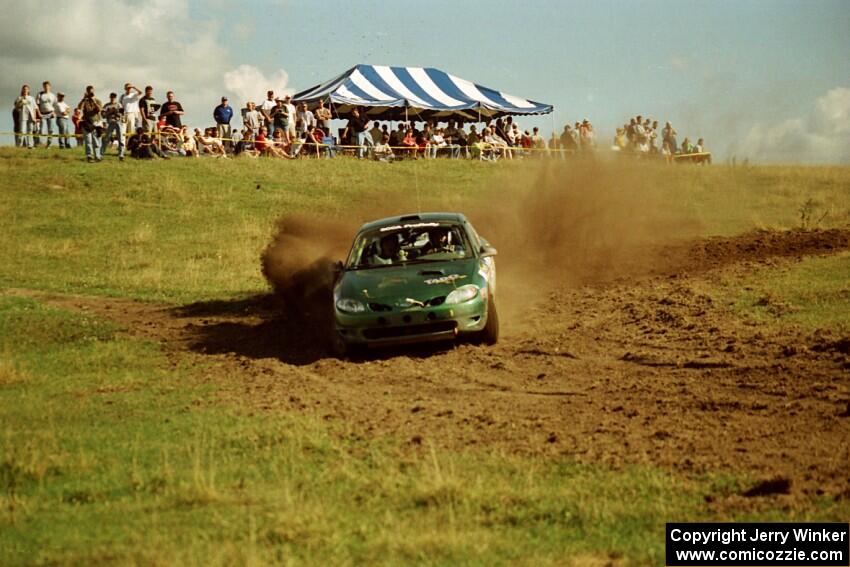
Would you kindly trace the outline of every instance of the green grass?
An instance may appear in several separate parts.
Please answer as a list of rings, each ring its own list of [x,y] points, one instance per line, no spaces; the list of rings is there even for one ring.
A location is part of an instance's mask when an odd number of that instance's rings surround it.
[[[767,267],[756,270],[743,280],[725,281],[720,287],[721,295],[736,313],[764,324],[795,323],[809,329],[833,328],[846,332],[850,331],[850,253],[844,252],[832,256],[822,257],[810,257],[783,267]]]
[[[734,479],[684,480],[652,468],[636,467],[615,471],[562,459],[534,458],[478,452],[457,453],[431,447],[413,453],[390,439],[375,441],[329,429],[322,420],[287,414],[247,415],[238,407],[220,403],[203,379],[203,367],[175,367],[156,345],[128,337],[109,322],[45,306],[31,299],[0,297],[0,351],[4,353],[0,382],[0,542],[4,563],[80,563],[209,564],[307,562],[314,564],[406,563],[450,564],[558,563],[566,557],[593,558],[623,557],[632,563],[661,563],[665,520],[717,520],[703,505],[705,495],[727,492]],[[816,507],[790,510],[769,507],[746,518],[845,519],[849,507],[829,500]]]
[[[361,439],[309,415],[251,414],[239,406],[222,403],[202,366],[163,351],[159,345],[132,338],[108,321],[49,307],[33,299],[0,296],[0,563],[141,563],[145,564],[322,563],[543,564],[623,556],[629,563],[661,563],[664,522],[672,520],[847,519],[848,501],[819,500],[788,509],[769,505],[750,512],[709,512],[704,505],[705,495],[732,492],[747,479],[720,477],[684,479],[647,466],[616,470],[559,459],[425,448],[416,452],[391,439]],[[330,216],[346,223],[366,221],[378,211],[424,208],[472,210],[492,199],[510,203],[522,186],[538,178],[535,163],[415,162],[388,165],[341,159],[324,163],[211,159],[85,164],[79,152],[0,150],[0,237],[0,286],[180,303],[233,297],[265,289],[258,262],[279,214],[300,212]],[[731,234],[756,227],[799,227],[803,205],[825,226],[846,226],[850,220],[850,168],[698,168],[625,165],[617,168],[625,191],[638,175],[648,200],[698,224],[700,234]],[[784,272],[753,275],[753,293],[762,285],[799,309],[782,317],[811,316],[812,325],[844,324],[833,314],[846,304],[847,255],[806,261]],[[553,174],[568,179],[588,165],[570,163]]]
[[[674,189],[686,194],[667,194],[673,207],[682,207],[701,222],[704,235],[732,235],[754,229],[828,228],[850,226],[850,167],[765,166],[741,167],[713,166],[709,168],[676,167],[677,171],[669,182]],[[806,211],[809,217],[803,218]]]
[[[107,161],[101,164],[87,164],[72,154],[40,152],[33,156],[7,149],[0,151],[0,171],[5,183],[0,198],[5,246],[0,251],[0,285],[174,301],[216,298],[265,288],[259,269],[259,255],[271,236],[274,222],[284,211],[338,216],[370,199],[370,190],[379,189],[389,198],[397,197],[415,211],[416,199],[410,166],[416,166],[415,177],[429,196],[449,194],[449,189],[469,185],[485,164],[474,163],[455,168],[447,190],[440,164],[424,163],[392,165],[340,160],[331,163],[299,162],[274,162],[267,160],[173,160],[169,162]]]
[[[266,289],[257,260],[272,233],[275,219],[284,213],[321,214],[352,226],[381,215],[425,208],[459,209],[471,214],[492,201],[506,203],[538,178],[536,162],[487,163],[441,160],[384,164],[351,160],[278,162],[266,160],[173,159],[167,162],[118,162],[111,156],[102,164],[86,164],[78,151],[31,151],[0,147],[0,214],[4,220],[0,233],[0,286],[178,302],[225,298]],[[760,167],[756,168],[603,165],[617,174],[605,177],[624,191],[640,191],[651,208],[691,222],[700,234],[731,234],[762,227],[788,228],[800,225],[800,209],[808,204],[812,218],[823,226],[850,226],[850,168]],[[597,177],[592,166],[569,162],[553,176],[568,183],[578,171],[589,171],[588,180]]]

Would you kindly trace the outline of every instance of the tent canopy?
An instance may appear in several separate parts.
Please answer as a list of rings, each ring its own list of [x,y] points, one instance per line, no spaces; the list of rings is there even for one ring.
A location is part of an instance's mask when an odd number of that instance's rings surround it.
[[[323,99],[336,117],[347,117],[353,107],[366,108],[367,115],[372,119],[399,120],[407,118],[416,120],[452,118],[467,121],[477,121],[507,115],[545,114],[552,112],[552,105],[539,103],[476,84],[434,68],[410,67],[395,67],[360,64],[327,81],[297,93],[293,98],[296,103],[306,102],[311,108]]]

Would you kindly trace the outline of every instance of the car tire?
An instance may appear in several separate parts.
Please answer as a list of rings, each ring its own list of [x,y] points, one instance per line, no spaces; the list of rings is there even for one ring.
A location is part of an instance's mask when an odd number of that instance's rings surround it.
[[[349,360],[362,358],[365,352],[365,347],[362,345],[354,343],[348,343],[340,337],[336,337],[333,342],[332,348],[335,357],[341,360]]]
[[[483,344],[492,345],[498,343],[499,333],[499,320],[495,302],[491,296],[488,300],[487,311],[487,320],[484,329],[479,333],[478,342]]]

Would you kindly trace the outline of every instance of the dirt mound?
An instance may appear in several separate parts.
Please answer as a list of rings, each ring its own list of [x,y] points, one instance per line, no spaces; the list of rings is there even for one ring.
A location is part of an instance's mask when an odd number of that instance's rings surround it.
[[[800,257],[813,254],[822,254],[850,248],[850,230],[845,229],[813,230],[798,229],[789,231],[772,231],[760,230],[733,237],[717,237],[696,241],[688,247],[687,262],[681,267],[690,271],[709,269],[744,260],[758,260],[775,257]]]

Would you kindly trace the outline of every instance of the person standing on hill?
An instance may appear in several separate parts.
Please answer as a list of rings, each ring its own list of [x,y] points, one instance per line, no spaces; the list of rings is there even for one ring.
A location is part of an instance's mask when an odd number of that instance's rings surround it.
[[[21,140],[21,146],[31,149],[33,145],[32,135],[38,115],[37,103],[30,93],[30,89],[29,85],[23,85],[21,89],[20,95],[15,101],[14,106],[18,113],[18,127],[16,131]]]
[[[166,95],[167,99],[165,103],[161,106],[160,119],[164,118],[167,125],[173,128],[180,129],[182,126],[181,117],[184,113],[182,105],[175,100],[175,96],[173,91],[168,91]]]
[[[58,144],[60,149],[65,149],[70,148],[70,139],[69,135],[71,131],[71,125],[70,118],[71,108],[65,101],[65,94],[60,91],[57,95],[57,101],[54,107],[59,135]]]
[[[536,154],[538,158],[546,153],[541,150],[545,150],[546,146],[544,138],[541,135],[539,131],[539,127],[534,126],[532,131],[533,133],[530,139],[532,147],[537,150]]]
[[[349,139],[351,144],[357,146],[357,155],[358,159],[362,159],[366,151],[366,146],[373,147],[372,139],[367,132],[369,120],[363,118],[357,108],[353,108],[343,135],[343,139]]]
[[[288,132],[290,140],[294,140],[296,136],[296,108],[294,104],[292,104],[292,98],[290,95],[286,95],[284,99],[284,106],[286,107],[289,118],[288,125]]]
[[[579,131],[580,149],[584,151],[593,149],[594,143],[594,131],[591,123],[586,118],[580,126]]]
[[[634,132],[634,149],[639,152],[644,152],[649,151],[646,144],[647,140],[646,132],[644,126],[640,119],[636,120],[633,130]]]
[[[219,105],[214,108],[213,117],[216,123],[218,137],[222,139],[227,147],[232,143],[230,139],[232,134],[230,122],[231,122],[233,115],[233,108],[229,106],[227,97],[223,96]]]
[[[676,138],[677,134],[676,130],[672,127],[671,123],[668,121],[662,131],[662,142],[668,144],[671,152],[674,154],[677,152],[677,140]]]
[[[273,110],[277,105],[273,90],[269,90],[267,93],[267,99],[263,101],[258,109],[263,119],[263,124],[267,129],[269,139],[272,137],[275,129],[272,114]]]
[[[16,104],[13,104],[12,111],[13,127],[15,147],[20,147],[22,140],[19,134],[20,130],[20,111]]]
[[[298,138],[301,139],[306,132],[311,128],[316,126],[316,121],[313,112],[309,110],[306,103],[301,103],[296,115],[296,130]]]
[[[369,131],[369,135],[371,136],[374,145],[376,145],[382,141],[383,131],[381,130],[379,122],[375,121],[372,127]]]
[[[648,128],[649,148],[651,153],[656,154],[658,153],[657,141],[658,133],[658,121],[653,121],[652,125]]]
[[[156,113],[160,106],[156,101],[153,94],[153,86],[146,86],[144,95],[139,101],[139,106],[143,129],[148,132],[157,130]]]
[[[57,99],[55,94],[51,90],[51,84],[48,80],[43,83],[43,91],[39,92],[36,98],[36,101],[40,117],[38,127],[38,134],[47,135],[46,144],[48,148],[52,143],[52,136],[54,132],[55,104]],[[35,142],[36,147],[40,145],[40,138],[36,135]]]
[[[133,135],[141,120],[140,109],[140,100],[142,96],[142,92],[132,84],[128,82],[124,86],[125,92],[119,97],[119,103],[123,110],[125,133],[127,135]]]
[[[318,125],[326,135],[331,136],[331,123],[332,115],[330,109],[326,108],[323,100],[319,100],[318,106],[314,112]]]
[[[252,137],[258,133],[262,124],[262,116],[257,110],[254,102],[249,101],[247,104],[247,110],[243,116],[243,125],[252,132]]]
[[[565,150],[565,152],[560,152],[562,158],[567,154],[575,153],[577,146],[573,130],[569,124],[566,124],[559,140],[559,150]]]
[[[289,136],[289,123],[290,117],[283,99],[277,99],[275,108],[271,110],[272,122],[276,131],[282,131],[280,136],[284,143],[288,145],[292,141]]]
[[[81,112],[81,119],[80,123],[84,139],[86,159],[90,162],[95,161],[102,162],[101,147],[102,122],[101,113],[103,106],[100,100],[95,96],[94,87],[90,85],[86,87],[85,93],[77,107]]]
[[[83,145],[83,138],[81,122],[82,120],[82,112],[79,108],[75,108],[71,118],[71,122],[74,128],[74,132],[75,146],[79,147]]]
[[[106,121],[106,127],[103,139],[101,154],[105,154],[111,142],[113,133],[118,142],[118,155],[119,161],[123,161],[125,152],[125,126],[123,118],[123,110],[122,106],[117,100],[117,93],[110,93],[110,101],[102,108],[102,114]]]

